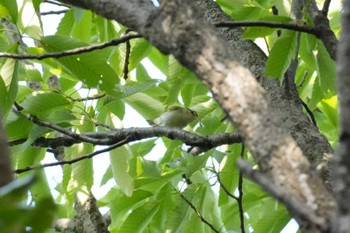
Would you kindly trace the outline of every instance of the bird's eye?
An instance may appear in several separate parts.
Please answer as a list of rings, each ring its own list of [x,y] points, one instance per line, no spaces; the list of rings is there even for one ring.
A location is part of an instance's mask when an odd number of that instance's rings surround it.
[[[193,110],[189,109],[189,110],[194,116],[198,116],[197,112]]]

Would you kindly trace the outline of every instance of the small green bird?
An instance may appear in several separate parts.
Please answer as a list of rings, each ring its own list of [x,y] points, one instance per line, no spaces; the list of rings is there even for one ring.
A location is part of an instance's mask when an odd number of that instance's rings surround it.
[[[154,120],[155,125],[162,126],[164,126],[176,128],[183,128],[187,126],[190,123],[198,118],[198,114],[196,113],[197,112],[186,107],[180,107],[176,106],[178,107],[173,107],[171,108],[167,111],[160,115],[160,117]]]

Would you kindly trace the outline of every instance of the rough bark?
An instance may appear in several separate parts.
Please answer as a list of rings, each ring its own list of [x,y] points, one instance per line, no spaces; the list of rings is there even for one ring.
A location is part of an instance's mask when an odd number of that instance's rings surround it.
[[[350,53],[350,1],[344,1],[344,6],[342,18],[342,35],[338,49],[338,55],[337,59],[338,71],[337,85],[340,111],[340,137],[339,146],[335,158],[334,180],[334,188],[338,205],[337,208],[337,216],[333,224],[333,232],[341,232],[343,233],[350,232],[350,201],[349,203],[350,195],[350,150],[350,120],[349,122],[350,108],[350,63],[349,59]]]
[[[285,121],[281,112],[285,111],[286,106],[290,107],[291,102],[281,103],[281,108],[271,107],[270,101],[280,98],[282,93],[278,92],[273,95],[266,95],[276,86],[267,86],[265,90],[256,80],[253,75],[260,75],[261,71],[256,74],[251,72],[240,63],[238,54],[229,49],[230,45],[221,37],[217,35],[217,31],[209,23],[202,19],[201,13],[196,10],[191,1],[161,1],[161,8],[156,8],[144,1],[114,1],[110,0],[98,1],[90,1],[86,0],[74,1],[65,0],[63,1],[90,9],[107,18],[116,20],[141,34],[160,50],[167,54],[171,53],[184,65],[196,73],[201,80],[209,87],[217,100],[237,127],[250,151],[259,165],[261,171],[269,177],[273,183],[281,187],[294,199],[309,208],[313,215],[300,217],[297,213],[293,213],[305,231],[312,232],[325,232],[329,231],[331,215],[334,208],[334,201],[326,189],[322,181],[312,170],[308,161],[300,148],[291,136],[286,127],[281,127]],[[254,67],[254,62],[249,68],[255,71],[264,66]],[[257,76],[261,83],[270,81]],[[317,221],[313,220],[316,215]]]
[[[309,160],[313,168],[319,168],[326,167],[322,172],[323,179],[327,182],[327,186],[330,187],[329,163],[329,158],[333,156],[333,151],[327,139],[320,133],[318,129],[309,119],[303,111],[300,100],[293,90],[288,90],[286,86],[281,86],[277,80],[265,76],[264,72],[267,58],[263,51],[257,45],[251,41],[241,39],[243,31],[239,28],[226,29],[217,29],[220,33],[229,43],[232,49],[243,65],[247,67],[257,79],[266,91],[267,99],[270,105],[281,117],[283,122],[281,126],[285,127],[291,134]],[[197,5],[211,23],[227,22],[232,19],[222,11],[216,3],[210,0],[197,0]]]

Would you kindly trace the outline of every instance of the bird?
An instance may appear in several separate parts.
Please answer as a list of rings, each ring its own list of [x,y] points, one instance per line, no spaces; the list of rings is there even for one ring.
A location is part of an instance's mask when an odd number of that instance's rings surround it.
[[[192,122],[198,118],[198,116],[197,112],[189,108],[185,107],[175,106],[176,107],[172,107],[165,112],[161,114],[158,118],[153,121],[154,125],[161,126],[171,127],[175,128],[179,128],[181,129],[185,127]]]

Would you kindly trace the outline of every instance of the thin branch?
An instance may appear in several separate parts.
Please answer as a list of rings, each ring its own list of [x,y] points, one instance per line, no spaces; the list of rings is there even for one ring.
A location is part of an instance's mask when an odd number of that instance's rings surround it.
[[[31,166],[24,168],[17,169],[13,171],[14,173],[18,174],[23,173],[28,171],[40,169],[48,167],[63,165],[67,164],[71,165],[72,164],[86,159],[90,159],[95,156],[102,153],[107,152],[108,152],[125,144],[129,141],[128,140],[126,137],[125,139],[108,147],[104,149],[98,150],[92,153],[73,159],[69,160],[64,160],[56,162],[43,164],[39,165]]]
[[[226,194],[227,195],[232,198],[238,202],[239,200],[239,198],[232,194],[231,193],[228,189],[222,182],[220,177],[220,173],[216,173],[217,175],[217,180],[220,185],[220,186]]]
[[[129,69],[129,61],[130,57],[131,49],[130,41],[126,41],[126,53],[125,57],[124,66],[123,72],[124,80],[127,80],[128,79]]]
[[[106,93],[102,93],[94,96],[90,96],[83,98],[73,98],[69,96],[64,96],[66,97],[72,101],[75,102],[82,102],[92,100],[96,100],[102,98],[106,96]]]
[[[241,171],[239,173],[238,186],[238,190],[239,194],[238,199],[238,204],[239,210],[240,220],[241,226],[240,224],[241,232],[244,233],[245,233],[244,222],[244,217],[243,200],[243,175]],[[242,160],[244,158],[244,154],[245,148],[244,144],[242,142],[241,153],[241,155],[240,156]]]
[[[94,45],[67,50],[60,52],[56,52],[41,54],[17,54],[2,52],[0,52],[0,57],[11,58],[20,60],[31,59],[41,60],[49,58],[59,58],[61,57],[74,55],[81,54],[101,49],[112,46],[118,45],[127,41],[131,39],[139,38],[143,37],[142,36],[138,34],[135,34],[131,35],[127,35],[123,37],[111,40],[111,41]]]
[[[219,173],[214,171],[216,173],[217,177],[217,181],[219,182],[220,186],[226,194],[227,195],[237,201],[239,212],[240,224],[241,232],[244,233],[245,233],[244,222],[244,218],[243,199],[243,176],[241,172],[239,172],[238,185],[238,189],[239,195],[238,197],[232,194],[222,182]],[[240,157],[243,158],[244,158],[244,152],[245,148],[243,143],[242,145]]]
[[[42,12],[39,14],[43,16],[56,14],[56,15],[65,13],[68,11],[66,10],[62,10],[58,11],[54,11]]]
[[[323,6],[322,11],[322,13],[326,18],[328,14],[331,1],[332,0],[325,0]]]
[[[320,34],[319,32],[316,28],[302,25],[294,24],[289,24],[277,22],[263,21],[236,21],[234,22],[225,22],[215,23],[214,26],[217,27],[264,27],[275,28],[279,28],[297,31],[306,33],[314,35],[318,38]]]
[[[313,113],[306,103],[301,99],[300,98],[302,105],[306,111],[310,118],[310,119],[315,126],[317,127],[317,122]]]
[[[69,8],[71,7],[67,4],[61,3],[56,1],[46,0],[47,1],[43,1],[46,3],[62,7],[66,7]]]
[[[185,197],[182,193],[178,192],[180,196],[194,211],[203,223],[204,223],[214,231],[214,232],[219,233],[220,231],[218,230],[202,216],[198,209]]]
[[[90,143],[94,145],[100,144],[103,139],[95,139],[90,137],[83,134],[78,134],[61,127],[55,124],[45,122],[40,120],[40,119],[33,115],[29,115],[23,114],[21,111],[22,109],[23,108],[16,103],[15,104],[16,109],[12,109],[16,112],[15,113],[27,119],[37,125],[45,127],[59,132],[70,137],[78,142],[85,142]]]

